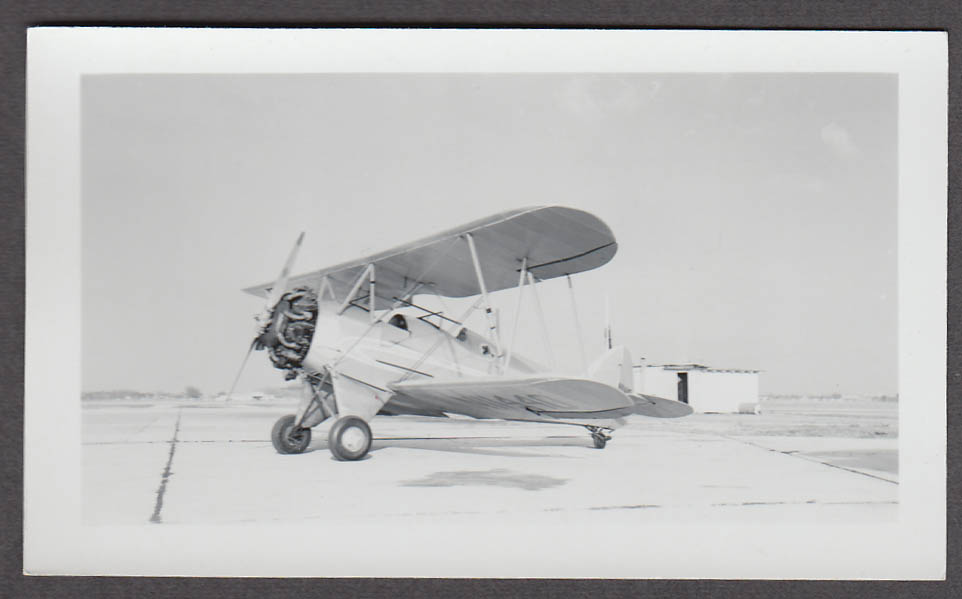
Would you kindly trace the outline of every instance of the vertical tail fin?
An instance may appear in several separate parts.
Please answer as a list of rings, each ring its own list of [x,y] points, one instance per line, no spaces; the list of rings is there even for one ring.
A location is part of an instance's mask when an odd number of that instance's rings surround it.
[[[632,362],[630,352],[623,345],[607,350],[592,363],[587,374],[593,379],[617,387],[624,392],[629,393],[633,391],[633,381]]]

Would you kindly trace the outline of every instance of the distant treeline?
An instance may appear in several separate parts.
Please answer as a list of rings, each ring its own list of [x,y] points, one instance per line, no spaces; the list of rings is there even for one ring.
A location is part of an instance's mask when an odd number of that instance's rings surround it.
[[[898,402],[898,395],[880,395],[876,396],[870,395],[845,395],[837,393],[831,394],[764,394],[761,396],[763,400],[866,400],[871,401],[894,402]]]
[[[142,392],[129,390],[112,390],[108,391],[90,391],[82,393],[82,400],[119,399],[138,399],[156,397],[157,393]]]
[[[147,392],[128,390],[87,391],[81,394],[82,400],[130,400],[166,398],[171,399],[201,399],[205,397],[216,400],[226,398],[226,392],[222,391],[212,394],[203,394],[194,387],[189,387],[182,392]],[[299,398],[302,391],[299,385],[279,387],[252,392],[235,393],[235,397],[248,397],[255,396],[269,398]]]

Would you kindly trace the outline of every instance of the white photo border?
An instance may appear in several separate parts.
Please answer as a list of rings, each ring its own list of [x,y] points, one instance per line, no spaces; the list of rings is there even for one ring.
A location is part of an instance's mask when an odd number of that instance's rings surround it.
[[[816,579],[944,579],[946,515],[946,385],[947,35],[933,32],[520,30],[35,28],[28,31],[24,491],[24,571],[33,574],[273,576]],[[898,522],[834,525],[666,523],[630,535],[621,529],[565,530],[536,521],[513,521],[501,530],[446,523],[407,529],[402,522],[378,522],[366,527],[288,525],[93,527],[82,524],[80,412],[81,368],[81,230],[80,82],[83,75],[117,73],[322,73],[326,72],[495,73],[602,72],[637,73],[896,73],[899,78],[899,153],[898,254],[900,493]],[[336,553],[322,538],[338,538]],[[586,542],[586,533],[604,543]]]

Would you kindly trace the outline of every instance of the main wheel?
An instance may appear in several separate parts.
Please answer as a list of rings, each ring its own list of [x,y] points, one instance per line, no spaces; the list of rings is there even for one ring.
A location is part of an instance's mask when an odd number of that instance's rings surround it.
[[[287,415],[280,418],[273,426],[271,436],[272,444],[277,452],[283,454],[298,454],[304,452],[310,444],[311,438],[311,429],[299,427],[295,426],[296,415]]]
[[[592,433],[592,437],[594,444],[594,448],[601,449],[605,448],[607,440],[605,436],[601,434]]]
[[[369,451],[372,440],[372,434],[370,428],[364,420],[355,416],[346,416],[336,421],[332,426],[329,433],[329,445],[332,453],[336,459],[344,461],[351,461],[363,458]]]

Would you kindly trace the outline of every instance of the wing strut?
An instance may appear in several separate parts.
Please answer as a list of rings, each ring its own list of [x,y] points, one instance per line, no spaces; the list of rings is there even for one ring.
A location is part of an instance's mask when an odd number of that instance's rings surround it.
[[[318,301],[322,301],[324,297],[325,292],[328,294],[332,301],[336,302],[337,300],[333,287],[327,275],[324,275],[319,282],[317,292]]]
[[[350,305],[355,296],[366,279],[369,279],[373,291],[374,279],[374,264],[369,264],[356,279],[354,284],[341,305],[338,311],[338,315],[342,314]],[[371,304],[373,307],[373,294],[372,296]],[[373,321],[373,310],[372,313],[371,311]]]
[[[532,290],[541,326],[544,347],[546,348],[549,364],[554,371],[556,364],[551,344],[549,340],[548,329],[538,291],[534,275],[529,271],[527,275],[528,282]]]
[[[450,340],[450,334],[441,328],[441,334],[435,343],[425,351],[401,378],[398,382],[403,382],[409,379],[440,346],[446,339]],[[482,298],[478,297],[464,313],[457,320],[461,322],[465,321],[478,306]]]
[[[498,332],[497,321],[490,304],[485,283],[472,233],[468,233],[464,235],[467,241],[480,290],[485,306],[485,310],[489,326],[491,340],[495,346],[495,355],[500,357],[501,351],[501,345]]]
[[[432,286],[431,290],[441,306],[441,312],[433,314],[439,316],[439,322],[449,321],[459,326],[464,323],[456,321],[444,316],[443,313],[449,311],[443,298]],[[445,335],[451,358],[455,365],[456,372],[458,377],[462,379],[463,375],[454,345],[450,335]],[[443,330],[439,324],[438,328],[443,334]]]
[[[374,263],[370,264],[370,276],[369,280],[370,284],[369,291],[369,313],[371,322],[375,322],[376,296],[376,280],[375,273],[376,271]]]
[[[425,284],[423,278],[437,263],[443,255],[443,253],[438,253],[434,260],[423,268],[419,276],[413,279],[410,284],[400,295],[396,297],[394,302],[390,308],[377,317],[372,319],[369,325],[366,329],[341,355],[330,367],[335,369],[345,357],[350,354],[353,350],[374,328],[378,324],[391,312],[404,303],[409,302],[409,298],[413,297]],[[355,289],[348,296],[346,302],[349,302],[360,286],[363,282],[367,268],[357,280],[355,284]],[[369,266],[371,271],[370,275],[373,279],[373,262]],[[342,308],[346,309],[346,305]]]
[[[416,282],[406,290],[402,296],[395,301],[389,310],[385,311],[379,316],[371,321],[369,325],[360,336],[355,339],[352,343],[331,366],[332,368],[338,366],[343,359],[351,353],[354,349],[374,328],[378,324],[392,311],[402,305],[410,297],[417,293],[424,284]]]
[[[508,345],[504,362],[504,370],[509,367],[512,355],[512,351],[516,342],[517,336],[517,328],[519,323],[523,297],[524,287],[526,283],[527,267],[527,258],[522,259],[522,265],[518,285],[518,294],[516,306],[509,345]]]
[[[578,343],[581,355],[583,368],[586,373],[588,368],[587,358],[585,352],[584,339],[574,295],[573,286],[571,282],[570,275],[566,275],[568,286],[570,293],[571,302],[573,313],[573,317],[578,337]]]

